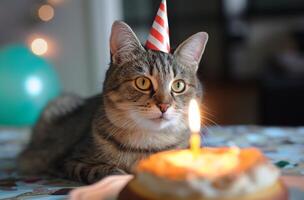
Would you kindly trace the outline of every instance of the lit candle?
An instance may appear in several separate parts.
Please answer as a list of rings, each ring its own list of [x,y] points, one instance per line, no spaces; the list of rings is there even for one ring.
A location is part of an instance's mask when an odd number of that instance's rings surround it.
[[[217,147],[209,148],[211,147],[200,148],[201,143],[200,134],[201,122],[199,105],[196,100],[192,99],[189,104],[189,110],[188,114],[189,126],[192,134],[190,140],[190,149],[163,152],[153,155],[147,160],[140,162],[139,168],[151,171],[161,176],[167,176],[171,178],[177,178],[186,177],[190,174],[194,174],[208,179],[213,180],[226,175],[236,173],[245,169],[254,162],[256,162],[263,156],[258,150],[253,148],[241,149],[235,146],[231,147]]]
[[[200,146],[201,142],[200,137],[199,131],[200,133],[200,110],[197,102],[193,99],[192,98],[189,105],[189,109],[188,116],[189,124],[191,132],[190,145],[191,151],[194,157],[195,158],[197,158],[199,156],[200,152]]]

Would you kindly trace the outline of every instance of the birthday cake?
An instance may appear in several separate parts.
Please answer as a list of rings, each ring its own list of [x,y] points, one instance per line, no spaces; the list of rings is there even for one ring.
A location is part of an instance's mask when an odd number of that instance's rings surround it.
[[[249,148],[240,150],[236,153],[232,148],[223,147],[221,148],[203,148],[198,156],[194,158],[190,150],[177,150],[158,153],[151,156],[138,164],[136,177],[120,192],[119,200],[124,200],[128,199],[137,200],[235,200],[288,200],[287,190],[280,180],[280,171],[273,165],[268,160],[260,151],[254,148]]]

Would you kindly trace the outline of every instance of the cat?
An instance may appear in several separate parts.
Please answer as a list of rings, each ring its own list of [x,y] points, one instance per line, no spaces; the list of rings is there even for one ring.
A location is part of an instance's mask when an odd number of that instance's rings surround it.
[[[207,33],[201,32],[195,34],[178,46],[174,53],[165,53],[148,49],[141,45],[135,34],[127,24],[121,21],[115,21],[112,26],[110,39],[111,61],[103,86],[103,93],[86,99],[73,95],[64,95],[51,102],[47,105],[33,129],[31,141],[18,158],[18,166],[21,173],[28,174],[46,174],[74,180],[85,183],[93,183],[108,175],[129,173],[133,173],[137,162],[153,153],[165,150],[187,148],[190,135],[187,120],[187,110],[190,99],[195,98],[200,101],[202,97],[202,86],[196,75],[197,70],[208,39]]]

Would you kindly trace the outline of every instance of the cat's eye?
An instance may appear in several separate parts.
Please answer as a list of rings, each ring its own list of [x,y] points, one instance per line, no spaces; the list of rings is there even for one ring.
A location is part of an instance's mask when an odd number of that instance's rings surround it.
[[[138,89],[145,91],[147,91],[151,89],[152,84],[149,78],[147,78],[142,76],[135,79],[135,84]]]
[[[180,79],[181,80],[176,80],[173,82],[171,87],[173,92],[177,93],[181,93],[185,91],[186,85],[184,81]]]

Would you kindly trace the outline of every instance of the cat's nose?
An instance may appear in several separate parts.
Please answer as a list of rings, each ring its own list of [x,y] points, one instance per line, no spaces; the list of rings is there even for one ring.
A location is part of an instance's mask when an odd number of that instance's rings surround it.
[[[166,103],[159,103],[161,104],[157,104],[157,105],[162,113],[165,113],[168,109],[170,106],[170,104]]]

